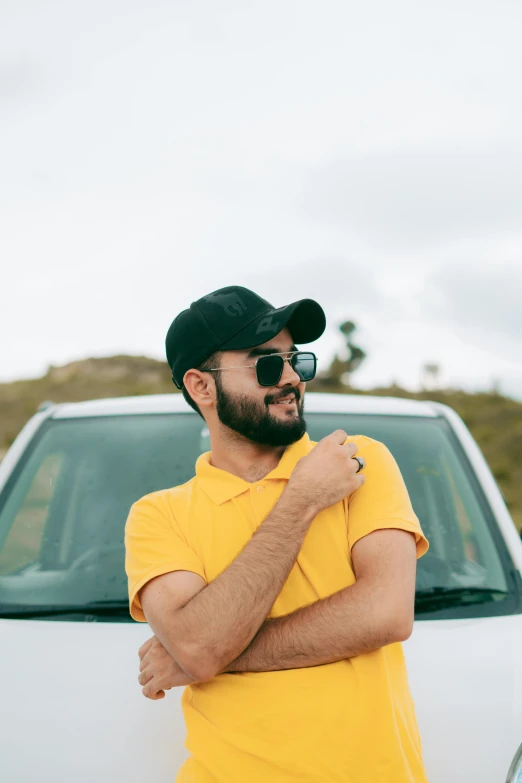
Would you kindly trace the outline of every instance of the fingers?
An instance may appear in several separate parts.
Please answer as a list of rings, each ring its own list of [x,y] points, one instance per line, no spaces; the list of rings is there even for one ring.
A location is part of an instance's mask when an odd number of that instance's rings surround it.
[[[336,443],[342,445],[348,436],[346,432],[342,429],[338,429],[333,432],[324,438],[324,440],[332,440]]]
[[[357,445],[352,441],[345,444],[343,444],[344,450],[345,449],[347,454],[352,458],[357,453],[358,449]]]
[[[361,456],[357,457],[352,457],[352,458],[357,464],[356,472],[360,471],[366,467],[366,460]]]
[[[138,678],[139,685],[142,685],[142,692],[145,697],[154,700],[160,699],[165,697],[165,690],[171,689],[169,688],[164,689],[160,687],[158,682],[150,672],[142,672]]]
[[[362,457],[351,457],[350,461],[354,474],[354,478],[358,484],[358,488],[364,484],[366,480],[366,475],[362,471],[366,466],[366,460]]]
[[[139,657],[142,658],[150,649],[156,637],[154,635],[153,637],[149,639],[139,648],[138,653]]]
[[[155,700],[165,697],[165,691],[161,689],[151,681],[146,686],[142,688],[142,692],[145,697],[150,699]]]
[[[145,669],[147,670],[142,671],[138,677],[138,681],[140,685],[144,686],[153,679],[153,674],[149,669]]]
[[[345,447],[346,450],[350,457],[352,457],[357,453],[358,449],[357,445],[352,441],[346,442],[349,436],[344,430],[338,429],[322,440],[332,440],[336,443]]]
[[[142,686],[142,693],[146,698],[157,699],[165,697],[165,691],[170,690],[172,686],[163,676],[156,676],[147,672],[139,676],[138,680]]]
[[[138,652],[140,659],[140,673],[137,680],[142,687],[142,692],[145,697],[155,701],[165,697],[165,690],[170,689],[171,685],[160,687],[160,680],[165,678],[160,678],[156,677],[154,667],[154,651],[160,643],[154,635],[144,643],[140,648]]]
[[[325,440],[329,439],[343,446],[348,457],[352,459],[354,458],[358,451],[358,447],[355,442],[351,441],[345,442],[349,437],[345,431],[341,429],[339,429],[322,439]],[[360,472],[366,466],[366,462],[363,457],[359,457],[363,464],[360,467],[358,461],[354,460],[355,464],[354,468],[355,472]],[[364,483],[365,479],[364,477],[360,483]]]
[[[152,700],[157,700],[161,699],[165,697],[165,692],[164,690],[160,690],[155,693],[148,695],[144,692],[144,688],[143,691],[144,695]]]

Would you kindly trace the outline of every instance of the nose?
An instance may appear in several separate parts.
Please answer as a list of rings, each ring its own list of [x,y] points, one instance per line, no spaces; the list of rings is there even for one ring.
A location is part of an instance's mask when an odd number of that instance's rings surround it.
[[[284,360],[283,372],[280,380],[278,386],[292,385],[294,387],[301,383],[301,380],[299,376],[293,368],[291,364],[291,357],[289,357]]]

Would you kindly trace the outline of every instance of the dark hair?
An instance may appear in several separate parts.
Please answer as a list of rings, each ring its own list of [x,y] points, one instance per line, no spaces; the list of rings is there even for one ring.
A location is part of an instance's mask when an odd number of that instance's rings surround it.
[[[217,368],[221,366],[222,351],[217,351],[209,357],[195,369],[202,371],[206,371],[210,369]],[[204,419],[204,417],[199,407],[191,397],[183,383],[181,391],[187,403]],[[216,375],[216,383],[219,383],[219,379]]]

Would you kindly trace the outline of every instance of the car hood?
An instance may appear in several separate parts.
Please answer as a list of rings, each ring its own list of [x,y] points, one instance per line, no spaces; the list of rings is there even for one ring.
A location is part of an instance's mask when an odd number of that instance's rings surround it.
[[[513,756],[522,741],[522,615],[443,621],[419,621],[415,623],[413,635],[403,644],[411,690],[416,709],[428,779],[432,783],[472,781],[478,783],[505,780]]]
[[[171,783],[187,753],[184,747],[185,729],[180,703],[181,689],[171,690],[161,702],[144,699],[138,682],[138,648],[152,633],[146,624],[28,620],[0,620],[0,644],[3,676],[2,693],[1,767],[3,783],[18,783],[22,780],[43,783],[88,783],[141,782]],[[467,780],[482,783],[505,779],[511,759],[522,739],[522,616],[448,621],[418,621],[404,647],[410,685],[416,709],[429,783],[460,783]]]

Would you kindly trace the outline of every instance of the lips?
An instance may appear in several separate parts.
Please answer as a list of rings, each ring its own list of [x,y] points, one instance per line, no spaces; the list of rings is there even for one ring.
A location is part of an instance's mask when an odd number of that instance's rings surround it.
[[[295,394],[292,394],[278,400],[274,401],[269,404],[276,405],[278,404],[283,405],[290,405],[296,403],[296,398]]]

